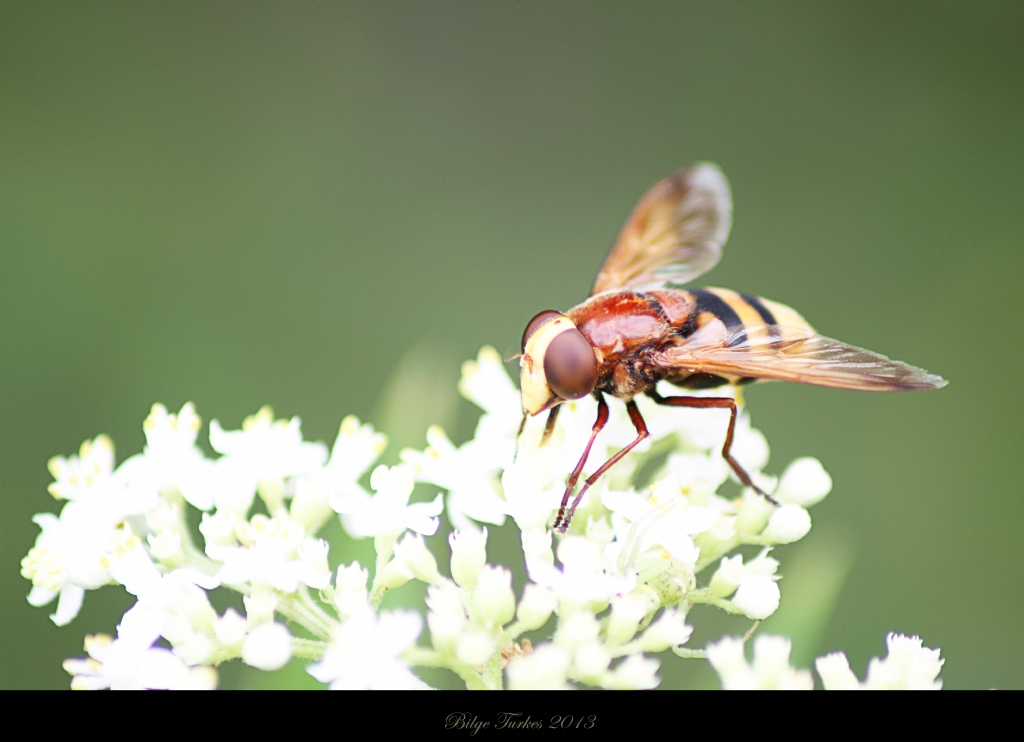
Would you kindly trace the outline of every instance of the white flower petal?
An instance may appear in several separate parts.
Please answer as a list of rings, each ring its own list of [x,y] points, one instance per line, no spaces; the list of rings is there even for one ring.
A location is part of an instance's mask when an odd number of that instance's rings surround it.
[[[58,626],[65,626],[78,615],[82,605],[85,591],[83,588],[71,583],[67,583],[61,590],[59,596],[57,610],[50,617],[54,624]]]
[[[37,585],[32,588],[27,598],[28,602],[35,607],[41,607],[50,603],[59,595],[60,591],[53,591]]]
[[[825,690],[855,690],[860,688],[860,683],[850,667],[848,659],[842,651],[816,658],[815,666],[821,678]]]

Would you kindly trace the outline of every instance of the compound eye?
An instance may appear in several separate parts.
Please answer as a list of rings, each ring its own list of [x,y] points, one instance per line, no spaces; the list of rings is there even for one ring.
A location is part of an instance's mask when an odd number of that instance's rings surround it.
[[[591,345],[578,329],[573,328],[557,335],[547,348],[544,358],[544,371],[547,383],[553,393],[564,399],[579,399],[593,392],[597,378],[597,361]]]
[[[541,327],[551,321],[563,315],[555,310],[545,310],[536,315],[528,324],[523,334],[521,352],[525,354],[527,341]]]

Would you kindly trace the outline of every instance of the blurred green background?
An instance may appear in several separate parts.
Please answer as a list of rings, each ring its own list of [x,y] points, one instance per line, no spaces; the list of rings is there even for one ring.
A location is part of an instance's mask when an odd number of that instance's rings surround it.
[[[111,632],[130,600],[119,587],[90,592],[80,617],[61,630],[28,603],[18,564],[39,533],[29,517],[58,507],[47,493],[46,460],[103,431],[113,436],[120,460],[142,448],[141,422],[155,400],[176,409],[187,399],[231,429],[266,402],[281,416],[301,415],[306,438],[332,440],[346,412],[383,424],[401,445],[420,444],[427,423],[441,421],[461,440],[473,430],[474,410],[453,395],[460,362],[486,343],[513,352],[526,321],[539,310],[581,302],[620,224],[643,191],[667,171],[699,159],[717,161],[733,183],[735,225],[722,262],[703,282],[761,295],[796,306],[823,333],[920,365],[951,380],[948,389],[928,394],[871,395],[778,384],[749,390],[749,408],[773,447],[773,472],[797,455],[819,456],[836,481],[832,495],[812,512],[816,528],[804,543],[781,548],[783,605],[774,629],[803,632],[794,651],[806,667],[816,652],[845,648],[858,674],[891,630],[918,634],[943,651],[947,688],[1024,687],[1024,589],[1021,390],[1024,251],[1024,5],[1019,3],[693,4],[63,4],[6,2],[0,8],[2,199],[0,478],[2,505],[2,687],[68,687],[60,660],[80,652],[84,633]],[[714,680],[680,659],[663,671],[666,687],[698,686]],[[514,562],[514,535],[495,529],[491,559]],[[720,629],[745,630],[697,609],[698,641]],[[260,683],[227,666],[225,684]]]

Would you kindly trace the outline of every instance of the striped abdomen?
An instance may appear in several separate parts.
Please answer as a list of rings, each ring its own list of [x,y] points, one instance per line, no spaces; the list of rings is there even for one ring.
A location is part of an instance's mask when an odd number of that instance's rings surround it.
[[[785,339],[787,328],[801,333],[814,331],[799,313],[783,304],[721,288],[689,289],[665,289],[647,292],[648,296],[666,309],[678,338],[677,342],[681,342],[712,320],[720,320],[728,330],[742,329],[744,333],[740,336],[755,342],[777,337],[780,328]],[[753,379],[740,376],[683,373],[668,379],[671,383],[688,388],[711,388],[729,384],[751,383]]]

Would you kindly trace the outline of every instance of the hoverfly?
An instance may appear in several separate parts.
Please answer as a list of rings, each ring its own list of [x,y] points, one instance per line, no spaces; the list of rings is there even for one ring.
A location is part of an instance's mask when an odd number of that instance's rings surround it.
[[[732,204],[728,183],[716,165],[701,163],[665,176],[642,198],[623,227],[596,280],[588,300],[564,313],[547,309],[530,320],[523,335],[520,361],[523,420],[549,410],[543,441],[551,435],[562,402],[593,395],[598,403],[597,418],[581,458],[569,477],[554,528],[564,533],[586,491],[609,469],[650,434],[633,398],[645,393],[659,404],[678,407],[730,409],[731,417],[721,453],[741,482],[777,505],[776,500],[757,486],[730,453],[738,407],[732,397],[662,396],[655,387],[662,379],[683,389],[708,389],[769,379],[864,391],[899,391],[942,388],[947,382],[941,377],[874,352],[818,335],[799,313],[782,304],[720,288],[684,289],[678,287],[715,267],[731,227]],[[605,393],[624,401],[637,438],[595,470],[566,509],[594,442],[610,416]]]

